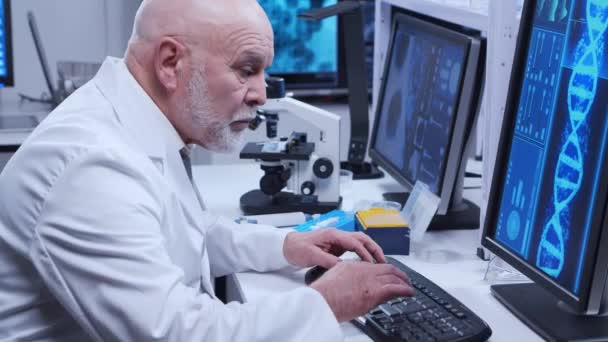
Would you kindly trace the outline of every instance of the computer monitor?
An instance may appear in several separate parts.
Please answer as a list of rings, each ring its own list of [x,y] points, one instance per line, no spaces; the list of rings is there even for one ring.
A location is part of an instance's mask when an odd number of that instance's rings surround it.
[[[428,186],[430,191],[440,197],[439,209],[429,229],[479,229],[479,208],[471,202],[462,198],[465,169],[468,155],[467,148],[469,137],[478,112],[482,91],[485,66],[485,43],[481,38],[459,32],[438,24],[403,13],[398,13],[393,17],[392,32],[376,109],[375,120],[369,156],[407,189],[405,193],[388,193],[384,195],[385,199],[405,203],[416,183],[421,182]]]
[[[0,0],[0,88],[5,87],[14,86],[13,54],[12,47],[12,38],[11,13],[10,0]]]
[[[493,294],[517,316],[545,339],[564,341],[608,341],[608,317],[601,315],[606,313],[606,280],[608,272],[608,162],[606,146],[608,142],[608,66],[607,46],[608,2],[594,0],[541,1],[531,0],[525,2],[507,104],[482,241],[484,246],[531,279],[532,283],[491,286]]]
[[[298,19],[298,13],[310,10],[335,5],[338,0],[260,0],[259,2],[269,17],[274,31],[275,39],[275,56],[273,64],[268,70],[268,74],[285,78],[287,89],[310,89],[315,90],[337,88],[339,79],[338,34],[338,23],[335,17],[320,21],[310,21]]]

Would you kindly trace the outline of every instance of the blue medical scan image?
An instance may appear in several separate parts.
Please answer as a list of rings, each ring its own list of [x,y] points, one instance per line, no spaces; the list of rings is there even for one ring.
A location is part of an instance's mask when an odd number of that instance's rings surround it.
[[[413,184],[417,181],[425,183],[433,193],[438,194],[442,183],[449,140],[451,136],[462,77],[465,48],[446,39],[401,24],[396,32],[390,59],[388,76],[379,122],[379,133],[374,146]]]
[[[544,20],[551,22],[565,22],[568,18],[571,0],[539,0],[537,3],[537,11],[538,17]]]
[[[590,228],[600,175],[603,170],[599,156],[604,154],[608,133],[608,77],[606,33],[608,26],[608,0],[569,1],[539,1],[528,57],[525,78],[520,98],[515,130],[497,229],[497,240],[575,294],[579,294],[583,260],[587,251]],[[555,25],[545,20],[545,6],[554,7],[557,2],[557,13],[567,13],[566,25]]]
[[[332,73],[337,72],[338,64],[337,50],[338,46],[338,35],[337,18],[333,17],[317,21],[304,20],[297,17],[299,13],[336,4],[338,0],[260,0],[261,5],[267,13],[273,27],[275,38],[275,56],[273,64],[267,71],[272,74]]]

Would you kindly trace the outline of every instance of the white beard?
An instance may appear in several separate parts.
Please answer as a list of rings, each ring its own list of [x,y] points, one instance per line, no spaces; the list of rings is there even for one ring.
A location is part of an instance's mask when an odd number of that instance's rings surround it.
[[[194,70],[192,77],[188,85],[188,93],[189,101],[186,101],[184,113],[191,115],[193,124],[206,138],[197,140],[205,142],[204,148],[210,151],[220,153],[231,153],[239,149],[243,144],[244,136],[243,132],[235,132],[229,127],[230,122],[242,119],[252,118],[252,110],[247,110],[233,115],[229,122],[224,118],[216,114],[212,107],[208,91],[208,86],[201,70]]]

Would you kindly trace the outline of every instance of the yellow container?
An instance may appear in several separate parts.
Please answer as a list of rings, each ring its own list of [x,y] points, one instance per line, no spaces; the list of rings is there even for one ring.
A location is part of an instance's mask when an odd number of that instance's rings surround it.
[[[400,255],[408,255],[410,242],[410,230],[406,221],[399,215],[399,211],[394,209],[372,208],[370,209],[357,211],[356,216],[356,229],[363,232],[370,237],[381,246],[385,254]]]

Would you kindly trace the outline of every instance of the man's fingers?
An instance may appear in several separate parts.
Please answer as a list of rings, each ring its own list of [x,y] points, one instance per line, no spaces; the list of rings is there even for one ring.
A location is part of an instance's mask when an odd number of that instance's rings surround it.
[[[376,278],[376,281],[379,283],[380,287],[390,284],[403,285],[407,285],[409,286],[403,279],[395,275],[391,274],[386,274],[388,275],[383,275]]]
[[[374,266],[379,268],[379,274],[386,275],[393,275],[398,277],[403,280],[403,281],[409,285],[411,285],[411,281],[407,275],[405,273],[395,266],[390,264],[383,264],[381,265],[376,265]]]
[[[366,249],[371,253],[375,260],[379,263],[385,263],[387,262],[383,251],[381,247],[374,241],[368,236],[362,233],[356,233],[357,239],[362,242]]]
[[[372,263],[373,261],[372,255],[367,250],[361,241],[356,237],[356,233],[348,233],[336,230],[335,230],[331,232],[332,234],[333,244],[348,251],[354,252],[364,261]]]
[[[313,262],[317,265],[318,265],[327,269],[329,269],[335,266],[340,260],[339,258],[329,253],[319,250],[315,255],[313,258]]]
[[[373,258],[369,251],[368,251],[363,243],[350,234],[344,238],[345,244],[347,249],[350,245],[350,250],[354,251],[362,260],[368,262],[373,263]]]
[[[381,303],[397,297],[410,297],[415,295],[415,290],[411,286],[402,284],[387,284],[382,286],[380,290],[380,301]]]

